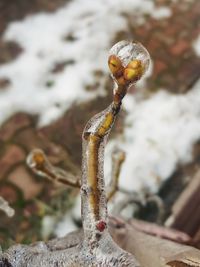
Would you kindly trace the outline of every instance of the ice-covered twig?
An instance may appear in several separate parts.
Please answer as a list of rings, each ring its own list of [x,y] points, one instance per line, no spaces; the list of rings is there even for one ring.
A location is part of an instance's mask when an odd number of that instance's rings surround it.
[[[43,150],[39,149],[33,149],[29,154],[27,158],[27,165],[38,175],[42,177],[49,178],[47,179],[54,181],[52,182],[57,182],[66,186],[70,186],[78,188],[81,186],[79,178],[67,172],[63,169],[56,167],[51,164]],[[108,202],[114,195],[118,189],[119,176],[121,168],[122,163],[123,163],[125,158],[125,154],[122,150],[116,149],[115,149],[112,154],[112,168],[111,179],[107,189],[106,190],[106,194]]]
[[[154,203],[156,206],[158,211],[157,220],[156,219],[157,224],[161,224],[164,218],[165,213],[165,209],[163,201],[158,195],[150,195],[146,198],[146,202],[149,203]]]
[[[10,217],[14,216],[15,212],[13,208],[10,207],[8,202],[2,197],[0,195],[0,210],[4,211],[8,217]]]
[[[82,180],[82,220],[86,239],[90,240],[97,241],[96,235],[99,231],[102,232],[106,229],[107,221],[107,208],[106,199],[103,170],[104,154],[104,148],[108,137],[116,117],[120,110],[122,100],[130,86],[141,78],[149,66],[150,59],[147,51],[141,44],[123,41],[116,44],[110,51],[108,63],[112,76],[115,82],[115,86],[113,92],[113,100],[107,109],[96,115],[87,123],[83,133],[83,162],[82,167],[83,171]]]
[[[115,205],[112,211],[112,215],[117,216],[115,215],[119,216],[128,205],[132,205],[130,206],[135,207],[143,206],[145,201],[143,197],[144,196],[142,196],[136,192],[132,192],[131,194],[127,194],[125,198],[117,203],[117,205]]]
[[[65,248],[60,250],[50,251],[48,247],[43,243],[30,249],[24,246],[15,246],[3,254],[2,260],[0,258],[0,265],[4,267],[9,262],[10,265],[16,267],[23,267],[27,266],[32,267],[51,267],[58,266],[73,267],[77,266],[82,267],[102,267],[106,266],[113,267],[139,267],[140,265],[133,255],[121,249],[113,240],[107,229],[108,222],[107,209],[107,200],[104,179],[104,172],[103,168],[104,158],[104,148],[109,134],[116,117],[120,110],[122,100],[130,86],[142,77],[148,66],[149,62],[149,54],[141,44],[123,41],[118,43],[111,49],[108,62],[111,73],[116,85],[114,89],[112,103],[103,111],[95,116],[87,123],[82,136],[83,148],[82,174],[81,183],[82,218],[84,235],[77,246],[70,247],[68,243]],[[44,176],[53,179],[60,177],[55,169],[48,161],[43,153],[40,151],[29,156],[28,163],[30,167]],[[62,178],[66,177],[65,173],[64,176]]]
[[[30,168],[37,174],[40,176],[47,178],[56,182],[62,183],[62,184],[71,186],[79,188],[80,186],[80,180],[78,177],[74,176],[70,173],[67,172],[60,168],[56,167],[55,167],[50,163],[45,154],[41,149],[33,149],[27,158],[27,163]]]
[[[121,214],[124,209],[129,205],[133,205],[133,204],[139,207],[143,206],[143,207],[150,203],[152,203],[156,205],[157,211],[156,223],[158,224],[162,223],[165,213],[165,209],[164,204],[161,198],[157,195],[151,194],[152,195],[138,194],[137,192],[133,191],[129,191],[119,188],[119,192],[123,193],[125,196],[125,198],[117,203],[117,205],[115,205],[113,209],[112,214],[116,216],[117,215]]]
[[[112,154],[112,168],[111,179],[107,189],[107,200],[109,201],[114,195],[118,190],[119,180],[119,176],[121,169],[121,167],[125,159],[125,152],[118,148],[114,150]]]

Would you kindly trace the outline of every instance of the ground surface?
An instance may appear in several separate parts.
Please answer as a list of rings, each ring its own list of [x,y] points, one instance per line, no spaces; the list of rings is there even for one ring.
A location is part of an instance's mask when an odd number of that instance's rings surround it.
[[[86,121],[94,114],[103,109],[101,103],[109,104],[109,97],[105,96],[80,105],[74,105],[60,119],[48,126],[36,129],[37,117],[22,113],[16,114],[2,125],[0,132],[0,195],[7,199],[16,210],[17,216],[10,220],[1,212],[0,231],[0,243],[5,244],[5,240],[21,242],[35,241],[40,238],[40,222],[45,213],[52,214],[60,208],[66,210],[70,204],[68,193],[46,181],[34,176],[25,165],[26,156],[32,148],[39,147],[45,150],[52,162],[64,167],[74,173],[80,170],[81,154],[81,134]],[[119,32],[115,40],[119,40],[132,34],[135,38],[146,46],[150,53],[154,63],[153,74],[149,79],[148,86],[152,91],[157,91],[161,86],[174,93],[185,94],[200,77],[200,59],[196,55],[193,49],[193,44],[200,32],[200,4],[199,0],[157,1],[155,3],[159,6],[165,5],[169,6],[172,12],[172,16],[168,18],[155,19],[147,15],[145,24],[139,27],[134,25],[134,16],[129,16],[129,29],[125,32]],[[12,1],[0,0],[0,33],[3,33],[9,22],[21,19],[29,14],[36,13],[40,11],[52,12],[67,2],[63,0],[50,1],[46,0],[42,1]],[[160,191],[161,196],[170,204],[174,201],[176,193],[181,190],[184,183],[183,177],[193,174],[200,164],[200,151],[198,143],[194,149],[194,163],[179,167],[173,177],[173,184],[168,183],[167,187]],[[0,39],[0,64],[11,61],[21,53],[21,48],[13,42],[6,43]],[[0,90],[6,90],[6,84],[10,83],[6,78],[0,80]],[[116,126],[115,131],[121,131],[123,123],[123,116],[122,114]],[[169,195],[171,188],[176,189]],[[69,203],[63,206],[62,202]],[[107,82],[107,88],[111,84]]]

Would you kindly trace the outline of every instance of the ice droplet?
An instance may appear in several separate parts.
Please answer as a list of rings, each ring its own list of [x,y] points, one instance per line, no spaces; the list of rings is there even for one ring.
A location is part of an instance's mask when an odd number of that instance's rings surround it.
[[[143,74],[146,72],[150,64],[150,56],[147,50],[142,44],[138,42],[126,41],[121,41],[117,43],[110,49],[109,54],[109,56],[114,55],[118,57],[121,61],[124,67],[126,67],[130,61],[135,60],[140,60],[144,69],[144,73]]]

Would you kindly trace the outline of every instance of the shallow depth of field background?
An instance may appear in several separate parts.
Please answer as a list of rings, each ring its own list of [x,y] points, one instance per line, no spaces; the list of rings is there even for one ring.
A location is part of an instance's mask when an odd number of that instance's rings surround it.
[[[123,149],[127,155],[121,171],[119,185],[122,189],[141,194],[158,195],[164,202],[164,215],[162,223],[164,224],[170,215],[172,205],[200,167],[200,22],[200,2],[196,0],[78,0],[53,0],[32,1],[20,0],[12,1],[0,0],[0,195],[4,197],[15,210],[15,216],[10,218],[0,211],[0,243],[4,248],[16,242],[28,243],[41,239],[47,239],[53,236],[61,236],[80,226],[80,200],[79,191],[54,184],[33,174],[26,166],[26,156],[34,147],[44,149],[52,163],[78,175],[81,169],[81,135],[85,124],[91,116],[102,110],[110,103],[112,94],[112,84],[107,65],[107,55],[111,46],[118,41],[125,39],[140,41],[148,50],[152,59],[151,68],[143,81],[135,88],[131,89],[123,104],[123,108],[113,130],[106,149],[105,164],[105,174],[107,183],[111,172],[111,153],[117,147]],[[155,208],[144,206],[136,213],[139,218],[156,222],[156,213]],[[126,194],[117,193],[109,206],[110,213],[126,198]],[[126,219],[136,216],[135,207],[130,205],[121,213]]]

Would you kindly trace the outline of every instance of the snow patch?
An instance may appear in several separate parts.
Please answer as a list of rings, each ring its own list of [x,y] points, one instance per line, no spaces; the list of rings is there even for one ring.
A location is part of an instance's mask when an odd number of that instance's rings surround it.
[[[60,221],[56,227],[55,232],[54,232],[57,237],[62,237],[66,235],[66,234],[71,232],[77,230],[77,228],[72,218],[72,216],[71,212],[67,212],[63,218],[61,222]]]
[[[184,95],[177,95],[171,94],[165,91],[161,91],[153,95],[146,99],[141,99],[128,95],[123,102],[123,106],[128,114],[125,121],[125,126],[123,135],[109,142],[105,161],[106,177],[109,177],[111,170],[111,151],[116,146],[121,147],[126,153],[126,159],[123,165],[120,175],[120,187],[130,191],[139,191],[147,189],[152,192],[156,192],[163,181],[170,177],[176,169],[177,164],[183,164],[192,160],[192,150],[194,143],[198,141],[200,137],[200,80],[191,91]]]
[[[168,18],[169,17],[173,14],[172,13],[170,9],[166,7],[161,7],[161,8],[157,10],[152,13],[152,17],[156,19]]]
[[[104,80],[108,71],[107,64],[107,54],[118,31],[128,30],[127,18],[122,14],[128,14],[136,17],[140,14],[148,14],[157,17],[167,13],[166,8],[155,8],[153,1],[145,0],[142,1],[138,0],[95,0],[85,0],[83,5],[83,0],[74,0],[55,12],[50,14],[46,13],[40,13],[35,15],[29,16],[22,21],[11,23],[4,34],[4,40],[17,42],[23,51],[16,60],[0,66],[0,77],[9,79],[11,82],[7,90],[0,91],[0,124],[4,122],[8,117],[19,111],[24,111],[33,114],[39,114],[39,126],[44,126],[60,117],[75,102],[80,102],[90,100],[98,95],[105,94],[103,89]],[[84,88],[95,84],[97,79],[94,75],[94,70],[100,70],[105,74],[99,81],[99,86],[96,91],[89,92]],[[58,73],[52,73],[55,63],[65,62],[66,64],[63,71]]]

